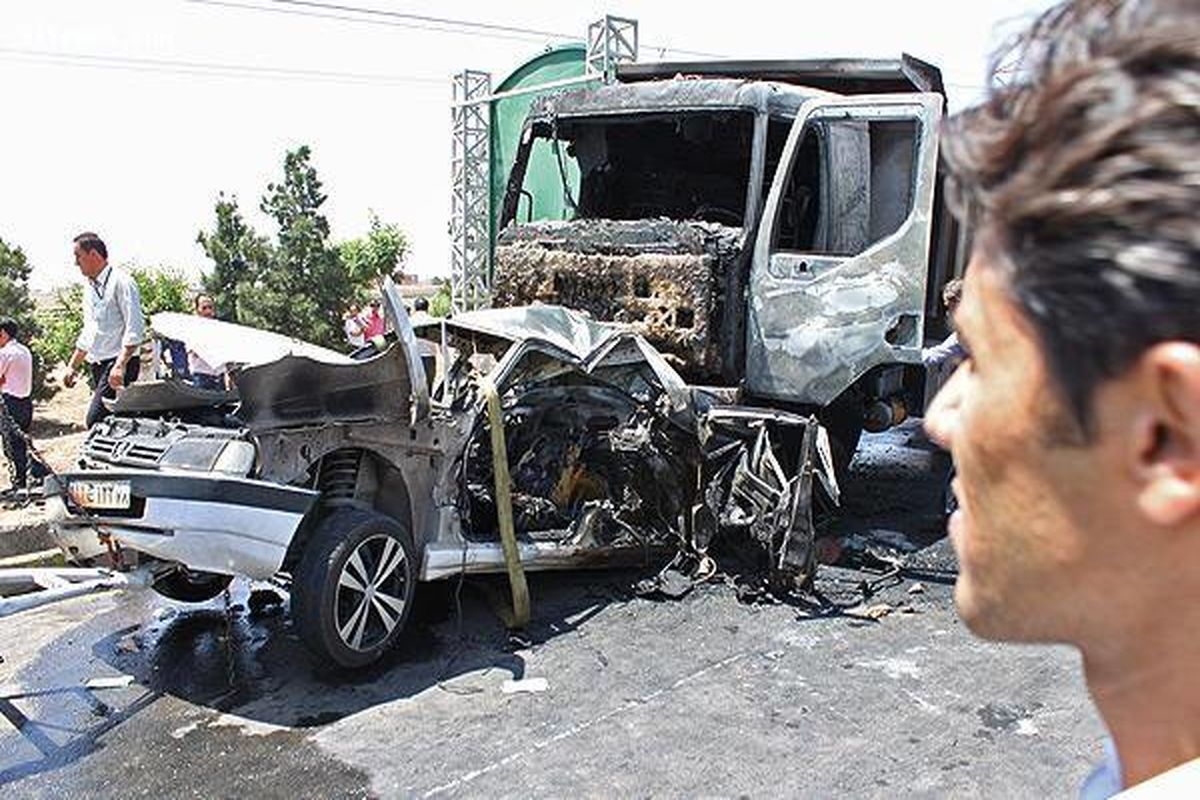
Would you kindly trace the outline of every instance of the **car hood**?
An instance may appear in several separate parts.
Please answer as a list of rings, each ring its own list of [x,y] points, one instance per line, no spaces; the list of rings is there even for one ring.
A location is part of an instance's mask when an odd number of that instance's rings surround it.
[[[514,345],[490,377],[498,385],[502,387],[513,373],[518,372],[523,355],[530,350],[547,352],[561,359],[573,361],[580,370],[589,373],[607,365],[645,360],[677,411],[685,409],[690,401],[686,383],[661,354],[630,326],[597,322],[584,314],[565,307],[552,305],[527,306],[480,310],[458,313],[451,319],[422,322],[421,328],[443,324],[448,329],[487,335],[508,341]]]
[[[212,365],[257,365],[272,362],[291,355],[303,356],[322,363],[337,364],[351,363],[351,359],[346,355],[288,336],[228,322],[175,312],[163,312],[151,316],[151,327],[157,335],[183,342],[204,361]]]
[[[412,424],[429,414],[430,407],[428,387],[412,327],[395,285],[390,278],[385,280],[383,291],[385,310],[396,336],[394,343],[383,353],[364,360],[356,360],[337,354],[332,359],[324,356],[328,351],[309,345],[312,350],[294,352],[270,362],[240,370],[233,377],[242,401],[236,416],[252,430],[342,422],[400,422]]]

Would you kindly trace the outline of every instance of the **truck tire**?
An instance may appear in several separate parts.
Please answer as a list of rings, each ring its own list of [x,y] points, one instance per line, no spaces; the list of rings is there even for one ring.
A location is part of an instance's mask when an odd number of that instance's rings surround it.
[[[180,566],[180,568],[158,579],[152,584],[152,588],[159,594],[172,600],[195,603],[207,601],[220,595],[229,585],[232,580],[232,576],[222,574],[190,571]]]
[[[341,509],[325,518],[306,545],[293,581],[291,614],[302,642],[320,659],[350,669],[367,666],[380,658],[397,640],[409,615],[416,584],[416,553],[408,530],[391,518],[372,511]]]
[[[849,467],[857,448],[863,429],[861,402],[853,394],[839,399],[818,414],[819,418],[829,433],[831,453],[838,482],[841,486],[849,476]]]

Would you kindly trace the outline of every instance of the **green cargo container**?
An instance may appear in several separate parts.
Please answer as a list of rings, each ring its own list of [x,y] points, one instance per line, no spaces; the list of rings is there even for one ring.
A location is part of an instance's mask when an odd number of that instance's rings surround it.
[[[507,183],[519,143],[520,133],[531,104],[543,92],[531,92],[493,101],[491,111],[490,173],[491,177],[491,242],[495,242]],[[553,150],[545,141],[535,143],[525,175],[525,185],[538,200],[531,209],[528,199],[522,199],[518,211],[518,220],[566,219],[568,210],[562,196],[559,167]],[[584,44],[569,44],[550,49],[530,59],[518,67],[492,90],[497,94],[514,90],[521,90],[561,80],[582,77],[585,73],[586,50]],[[577,197],[579,176],[573,160],[563,160],[569,181]]]

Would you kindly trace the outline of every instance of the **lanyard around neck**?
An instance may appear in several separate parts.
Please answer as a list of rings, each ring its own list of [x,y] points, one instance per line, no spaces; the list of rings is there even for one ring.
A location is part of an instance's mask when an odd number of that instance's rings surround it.
[[[96,295],[97,299],[103,299],[107,284],[110,279],[112,274],[109,268],[102,283],[95,280],[91,280],[91,285]]]

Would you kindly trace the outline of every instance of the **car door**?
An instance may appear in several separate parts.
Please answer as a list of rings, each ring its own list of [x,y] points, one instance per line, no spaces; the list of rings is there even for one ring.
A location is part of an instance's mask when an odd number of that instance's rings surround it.
[[[923,331],[926,278],[937,159],[937,136],[943,99],[934,93],[817,98],[804,103],[793,124],[767,198],[753,253],[747,303],[746,386],[753,395],[798,403],[825,406],[871,368],[887,363],[919,363]]]

